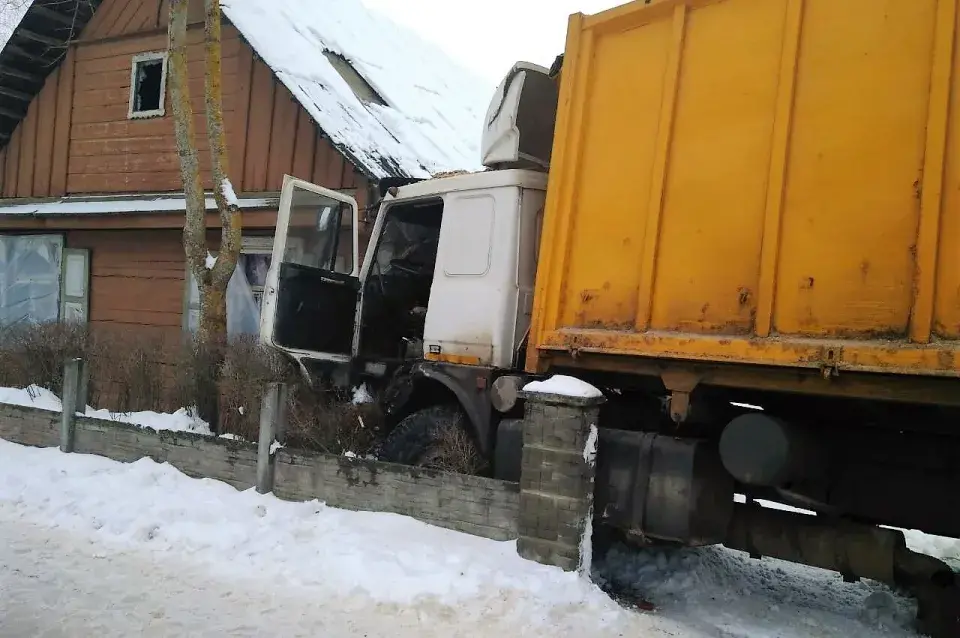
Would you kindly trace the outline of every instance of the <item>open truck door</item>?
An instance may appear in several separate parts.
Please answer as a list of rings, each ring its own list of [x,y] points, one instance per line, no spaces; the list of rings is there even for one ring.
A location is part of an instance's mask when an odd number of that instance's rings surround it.
[[[343,363],[350,361],[354,353],[355,324],[360,295],[358,252],[358,205],[351,197],[286,175],[281,195],[271,264],[264,292],[260,332],[263,343],[288,353],[303,364],[309,361]]]

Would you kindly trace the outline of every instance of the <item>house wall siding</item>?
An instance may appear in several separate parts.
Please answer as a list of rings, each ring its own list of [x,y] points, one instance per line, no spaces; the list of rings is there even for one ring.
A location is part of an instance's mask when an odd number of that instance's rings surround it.
[[[66,233],[66,247],[90,249],[91,259],[91,277],[89,318],[92,325],[102,327],[122,327],[140,330],[144,328],[173,337],[181,331],[184,293],[185,261],[180,232],[175,230],[77,230]]]
[[[128,119],[132,56],[140,53],[166,50],[166,5],[158,0],[106,0],[60,67],[48,79],[5,149],[0,164],[0,195],[9,198],[37,198],[67,195],[181,191],[182,186],[173,125],[168,81],[165,117],[137,120]],[[368,181],[331,145],[310,117],[230,24],[223,28],[223,104],[232,181],[239,192],[279,191],[284,174],[292,174],[333,189],[354,189],[365,200]],[[197,2],[188,36],[188,71],[201,173],[205,188],[213,188],[204,107],[204,57],[201,3]]]
[[[137,120],[128,119],[132,59],[135,54],[166,50],[167,3],[160,0],[105,0],[78,42],[71,46],[59,68],[51,75],[0,155],[0,195],[4,198],[42,198],[68,195],[182,192],[168,82],[165,117]],[[223,99],[231,178],[238,193],[274,192],[280,190],[285,173],[355,196],[362,211],[368,204],[369,182],[330,143],[309,115],[230,24],[223,25]],[[91,250],[90,322],[94,324],[148,329],[172,334],[182,329],[185,269],[180,230],[150,214],[64,219],[0,219],[0,232],[64,232],[67,247]],[[188,44],[188,70],[202,180],[209,190],[212,182],[204,109],[203,3],[192,0]],[[365,250],[372,224],[360,223],[361,257]],[[261,232],[271,232],[263,224],[247,217],[248,226],[257,225]]]

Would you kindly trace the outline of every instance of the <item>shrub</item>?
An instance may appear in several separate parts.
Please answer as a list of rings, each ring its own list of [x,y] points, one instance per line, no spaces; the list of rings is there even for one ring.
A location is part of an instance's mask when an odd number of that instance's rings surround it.
[[[355,405],[347,396],[340,393],[319,391],[302,382],[292,386],[288,399],[286,440],[290,447],[314,450],[337,455],[352,453],[362,457],[373,453],[382,438],[383,415],[376,403],[366,403]]]
[[[0,386],[23,388],[35,383],[60,395],[62,388],[63,363],[67,357],[82,357],[88,362],[89,380],[88,404],[116,412],[158,411],[167,412],[199,406],[210,398],[205,389],[215,387],[213,399],[219,403],[219,423],[216,432],[232,434],[250,442],[257,441],[262,394],[269,383],[284,382],[288,384],[286,444],[293,447],[339,455],[349,452],[362,457],[375,452],[382,438],[384,418],[376,403],[354,404],[348,394],[310,387],[289,359],[249,337],[231,339],[225,348],[224,364],[215,370],[210,367],[211,360],[204,348],[178,333],[164,333],[154,330],[53,323],[0,329]],[[473,467],[467,458],[458,467]],[[459,450],[455,440],[450,449]]]

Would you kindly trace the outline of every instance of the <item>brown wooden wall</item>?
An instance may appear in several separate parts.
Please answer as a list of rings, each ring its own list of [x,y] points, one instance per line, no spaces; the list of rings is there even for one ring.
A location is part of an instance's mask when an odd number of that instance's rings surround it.
[[[49,78],[0,157],[0,193],[4,197],[44,197],[71,194],[158,192],[181,190],[168,86],[165,117],[140,120],[127,119],[132,58],[137,53],[165,50],[166,5],[159,0],[105,0],[78,43],[72,46],[63,64]],[[286,172],[333,189],[357,189],[358,199],[365,199],[368,182],[328,142],[305,111],[231,25],[225,25],[223,41],[224,110],[231,164],[230,177],[239,192],[278,191]],[[194,24],[188,33],[190,86],[203,176],[206,188],[212,188],[203,104],[203,56],[201,24]],[[194,2],[192,19],[202,21],[202,3]]]
[[[182,314],[185,286],[185,261],[181,241],[181,233],[175,230],[94,230],[90,231],[69,231],[66,236],[66,245],[71,248],[85,248],[91,251],[90,323],[96,326],[140,328],[149,328],[172,337],[182,330]]]

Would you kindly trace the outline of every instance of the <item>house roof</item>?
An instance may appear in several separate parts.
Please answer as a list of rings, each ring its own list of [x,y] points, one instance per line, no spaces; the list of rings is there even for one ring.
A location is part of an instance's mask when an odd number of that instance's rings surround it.
[[[493,88],[453,62],[443,51],[354,0],[222,0],[222,11],[330,139],[333,145],[369,178],[426,178],[434,174],[455,170],[479,170],[482,119]],[[71,38],[75,39],[102,0],[36,0],[0,54],[0,150],[4,147],[50,72],[56,68]]]
[[[366,8],[359,0],[221,0],[224,13],[337,147],[370,177],[426,177],[442,171],[481,169],[480,144],[483,117],[494,88],[457,65],[443,52],[405,28]]]
[[[58,65],[66,51],[68,42],[76,37],[91,18],[101,0],[35,0],[26,12],[15,31],[4,44],[6,33],[0,34],[0,143],[0,151],[6,146],[12,133],[26,114],[28,106],[40,91],[47,77]],[[18,16],[12,12],[4,14],[3,18],[15,22]]]

